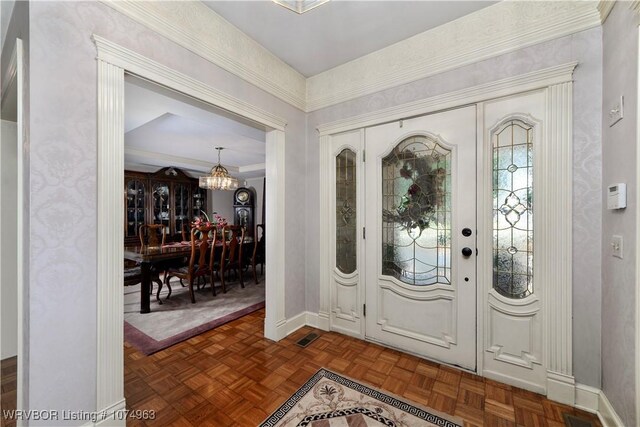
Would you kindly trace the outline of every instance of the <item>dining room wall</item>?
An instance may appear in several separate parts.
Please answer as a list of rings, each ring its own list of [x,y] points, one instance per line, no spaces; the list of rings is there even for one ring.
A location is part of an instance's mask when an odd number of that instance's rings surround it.
[[[31,332],[28,343],[30,351],[29,403],[24,409],[50,408],[91,411],[96,410],[96,254],[95,223],[98,209],[96,193],[97,173],[97,73],[96,50],[90,35],[96,34],[264,110],[286,119],[285,142],[285,192],[293,194],[305,185],[305,113],[235,76],[119,13],[104,3],[91,1],[69,2],[48,2],[30,2],[31,48],[31,134],[30,195],[32,210],[29,218],[31,249],[29,256],[31,266],[29,303]],[[278,236],[285,246],[285,314],[289,319],[305,310],[304,238],[306,219],[300,213],[300,204],[287,199],[284,213],[286,228],[283,236]],[[81,424],[81,421],[63,421],[68,424]],[[31,422],[31,426],[45,423]]]
[[[234,191],[214,191],[208,190],[207,201],[208,208],[207,213],[211,219],[211,214],[214,212],[226,219],[229,224],[233,224],[234,213],[233,210]]]
[[[347,118],[489,82],[573,61],[579,62],[574,74],[573,99],[573,285],[573,346],[575,381],[599,388],[601,384],[601,294],[602,166],[601,126],[602,96],[602,28],[597,27],[581,32],[538,44],[459,68],[312,112],[307,116],[307,153],[305,166],[308,171],[306,194],[307,229],[306,258],[307,310],[317,314],[319,307],[319,254],[320,248],[319,219],[319,139],[316,129],[319,125]]]

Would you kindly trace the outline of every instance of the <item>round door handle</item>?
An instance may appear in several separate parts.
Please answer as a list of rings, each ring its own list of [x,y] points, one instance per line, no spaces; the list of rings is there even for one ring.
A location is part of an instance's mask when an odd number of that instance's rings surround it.
[[[462,255],[466,257],[470,257],[473,253],[473,251],[472,249],[468,247],[464,247],[462,250]]]

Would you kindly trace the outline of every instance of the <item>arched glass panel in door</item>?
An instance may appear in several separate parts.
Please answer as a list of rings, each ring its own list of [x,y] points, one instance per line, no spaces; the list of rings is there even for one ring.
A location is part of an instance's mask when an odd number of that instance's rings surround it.
[[[533,293],[533,126],[519,119],[513,119],[505,122],[492,132],[493,166],[493,288],[502,295],[509,298],[523,298]]]
[[[451,151],[435,139],[428,136],[419,135],[410,137],[400,142],[382,161],[382,274],[394,277],[402,282],[412,285],[421,286],[438,284],[449,285],[451,280]]]
[[[356,153],[349,149],[343,149],[336,157],[335,171],[336,181],[336,266],[341,273],[348,274],[353,273],[357,267],[357,231],[356,210],[357,206],[356,189]]]

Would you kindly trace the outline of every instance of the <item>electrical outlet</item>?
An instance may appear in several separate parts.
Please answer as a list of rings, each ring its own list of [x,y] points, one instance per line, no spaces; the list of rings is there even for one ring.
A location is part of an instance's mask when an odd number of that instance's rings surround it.
[[[624,108],[624,97],[620,96],[619,100],[609,110],[609,126],[611,127],[623,118]]]
[[[619,235],[614,235],[613,234],[611,243],[612,249],[612,256],[617,257],[621,259],[623,258],[623,237]]]

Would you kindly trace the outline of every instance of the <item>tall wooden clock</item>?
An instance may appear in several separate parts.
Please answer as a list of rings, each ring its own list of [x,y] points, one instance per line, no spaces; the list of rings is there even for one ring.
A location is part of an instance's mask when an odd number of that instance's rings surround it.
[[[254,223],[254,212],[255,208],[254,203],[254,197],[253,192],[249,188],[241,187],[234,192],[234,225],[238,225],[246,227],[245,236],[249,236],[253,237]]]

